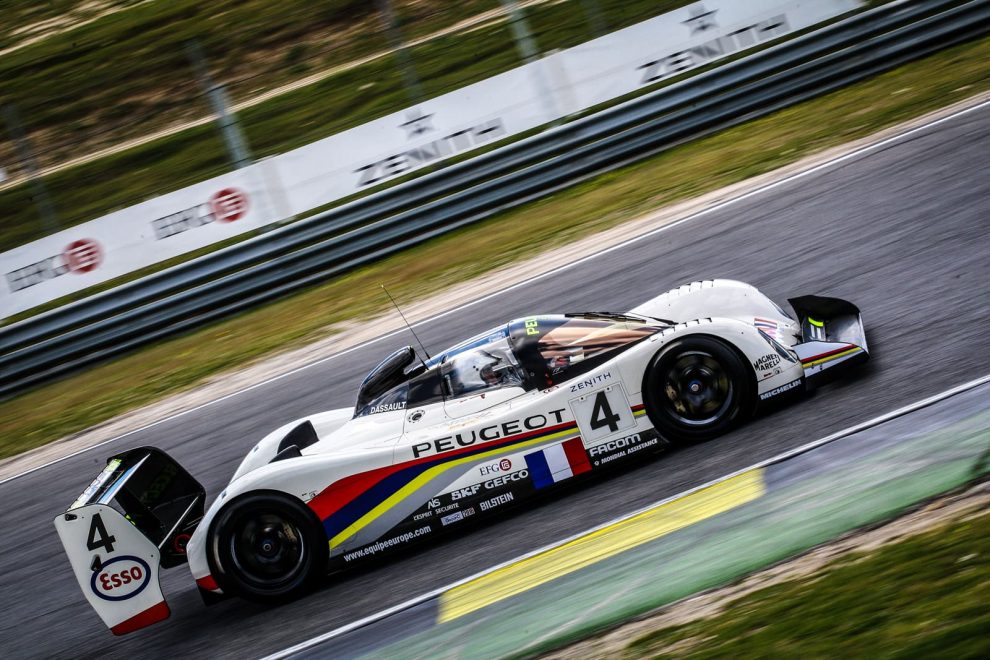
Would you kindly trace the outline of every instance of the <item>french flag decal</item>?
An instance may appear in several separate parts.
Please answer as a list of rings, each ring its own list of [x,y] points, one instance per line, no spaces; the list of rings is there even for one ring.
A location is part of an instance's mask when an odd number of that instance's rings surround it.
[[[536,488],[543,488],[565,479],[591,470],[586,451],[580,438],[575,438],[560,444],[556,444],[533,453],[524,456],[530,474]]]

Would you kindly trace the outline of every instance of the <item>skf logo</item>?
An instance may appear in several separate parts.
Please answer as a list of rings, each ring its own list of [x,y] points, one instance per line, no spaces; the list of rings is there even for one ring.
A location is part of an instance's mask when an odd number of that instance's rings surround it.
[[[155,219],[151,223],[156,239],[160,240],[216,221],[223,222],[233,222],[245,216],[249,208],[249,201],[247,193],[240,189],[231,187],[220,190],[204,203]]]
[[[15,292],[68,273],[84,274],[92,271],[99,267],[103,260],[103,250],[97,241],[88,238],[77,240],[69,244],[61,254],[52,256],[24,267],[9,272],[5,275],[11,292]]]
[[[103,564],[99,571],[94,572],[91,579],[91,589],[99,597],[105,600],[114,601],[126,600],[135,596],[145,589],[150,580],[150,568],[147,562],[138,557],[130,556],[120,556],[112,559]]]

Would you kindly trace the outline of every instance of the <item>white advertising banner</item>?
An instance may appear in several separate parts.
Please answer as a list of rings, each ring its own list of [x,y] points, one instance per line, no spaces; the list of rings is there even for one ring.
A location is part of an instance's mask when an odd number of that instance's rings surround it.
[[[275,219],[262,183],[258,164],[144,202],[43,238],[4,253],[0,257],[4,280],[0,300],[0,315],[5,317],[131,272],[264,226]]]
[[[156,198],[0,254],[4,278],[0,314],[4,317],[88,287],[352,195],[424,167],[551,122],[765,42],[858,8],[860,0],[708,0],[694,3],[318,141],[241,170]]]
[[[553,88],[566,115],[613,99],[792,32],[800,30],[858,8],[859,0],[708,0],[683,7],[549,56],[550,68],[554,73]]]
[[[490,142],[531,129],[626,94],[669,77],[858,8],[860,0],[711,0],[686,6],[420,104],[275,157],[293,213],[298,214]]]
[[[280,155],[274,158],[293,213],[298,214],[358,192],[425,166],[552,121],[558,114],[549,95],[539,93],[540,61],[504,73]]]

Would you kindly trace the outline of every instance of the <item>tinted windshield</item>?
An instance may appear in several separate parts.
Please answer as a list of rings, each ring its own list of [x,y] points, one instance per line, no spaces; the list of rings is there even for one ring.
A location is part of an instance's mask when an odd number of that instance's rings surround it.
[[[572,372],[581,371],[608,358],[608,353],[621,347],[628,345],[657,332],[658,328],[633,319],[619,321],[607,319],[579,317],[563,317],[550,322],[542,321],[537,346],[538,352],[554,382],[561,382]]]

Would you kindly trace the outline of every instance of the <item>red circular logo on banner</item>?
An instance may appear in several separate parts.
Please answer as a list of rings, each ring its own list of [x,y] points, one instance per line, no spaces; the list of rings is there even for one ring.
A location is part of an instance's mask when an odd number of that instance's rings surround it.
[[[225,222],[232,222],[241,218],[247,213],[248,207],[248,195],[243,191],[236,188],[226,188],[212,195],[209,201],[216,219]]]
[[[512,465],[511,461],[507,458],[504,458],[500,461],[499,466],[502,471],[506,471],[510,470]]]
[[[86,273],[92,271],[101,264],[103,255],[101,247],[95,240],[89,239],[80,239],[69,244],[65,249],[63,253],[64,260],[67,267],[72,273]]]

